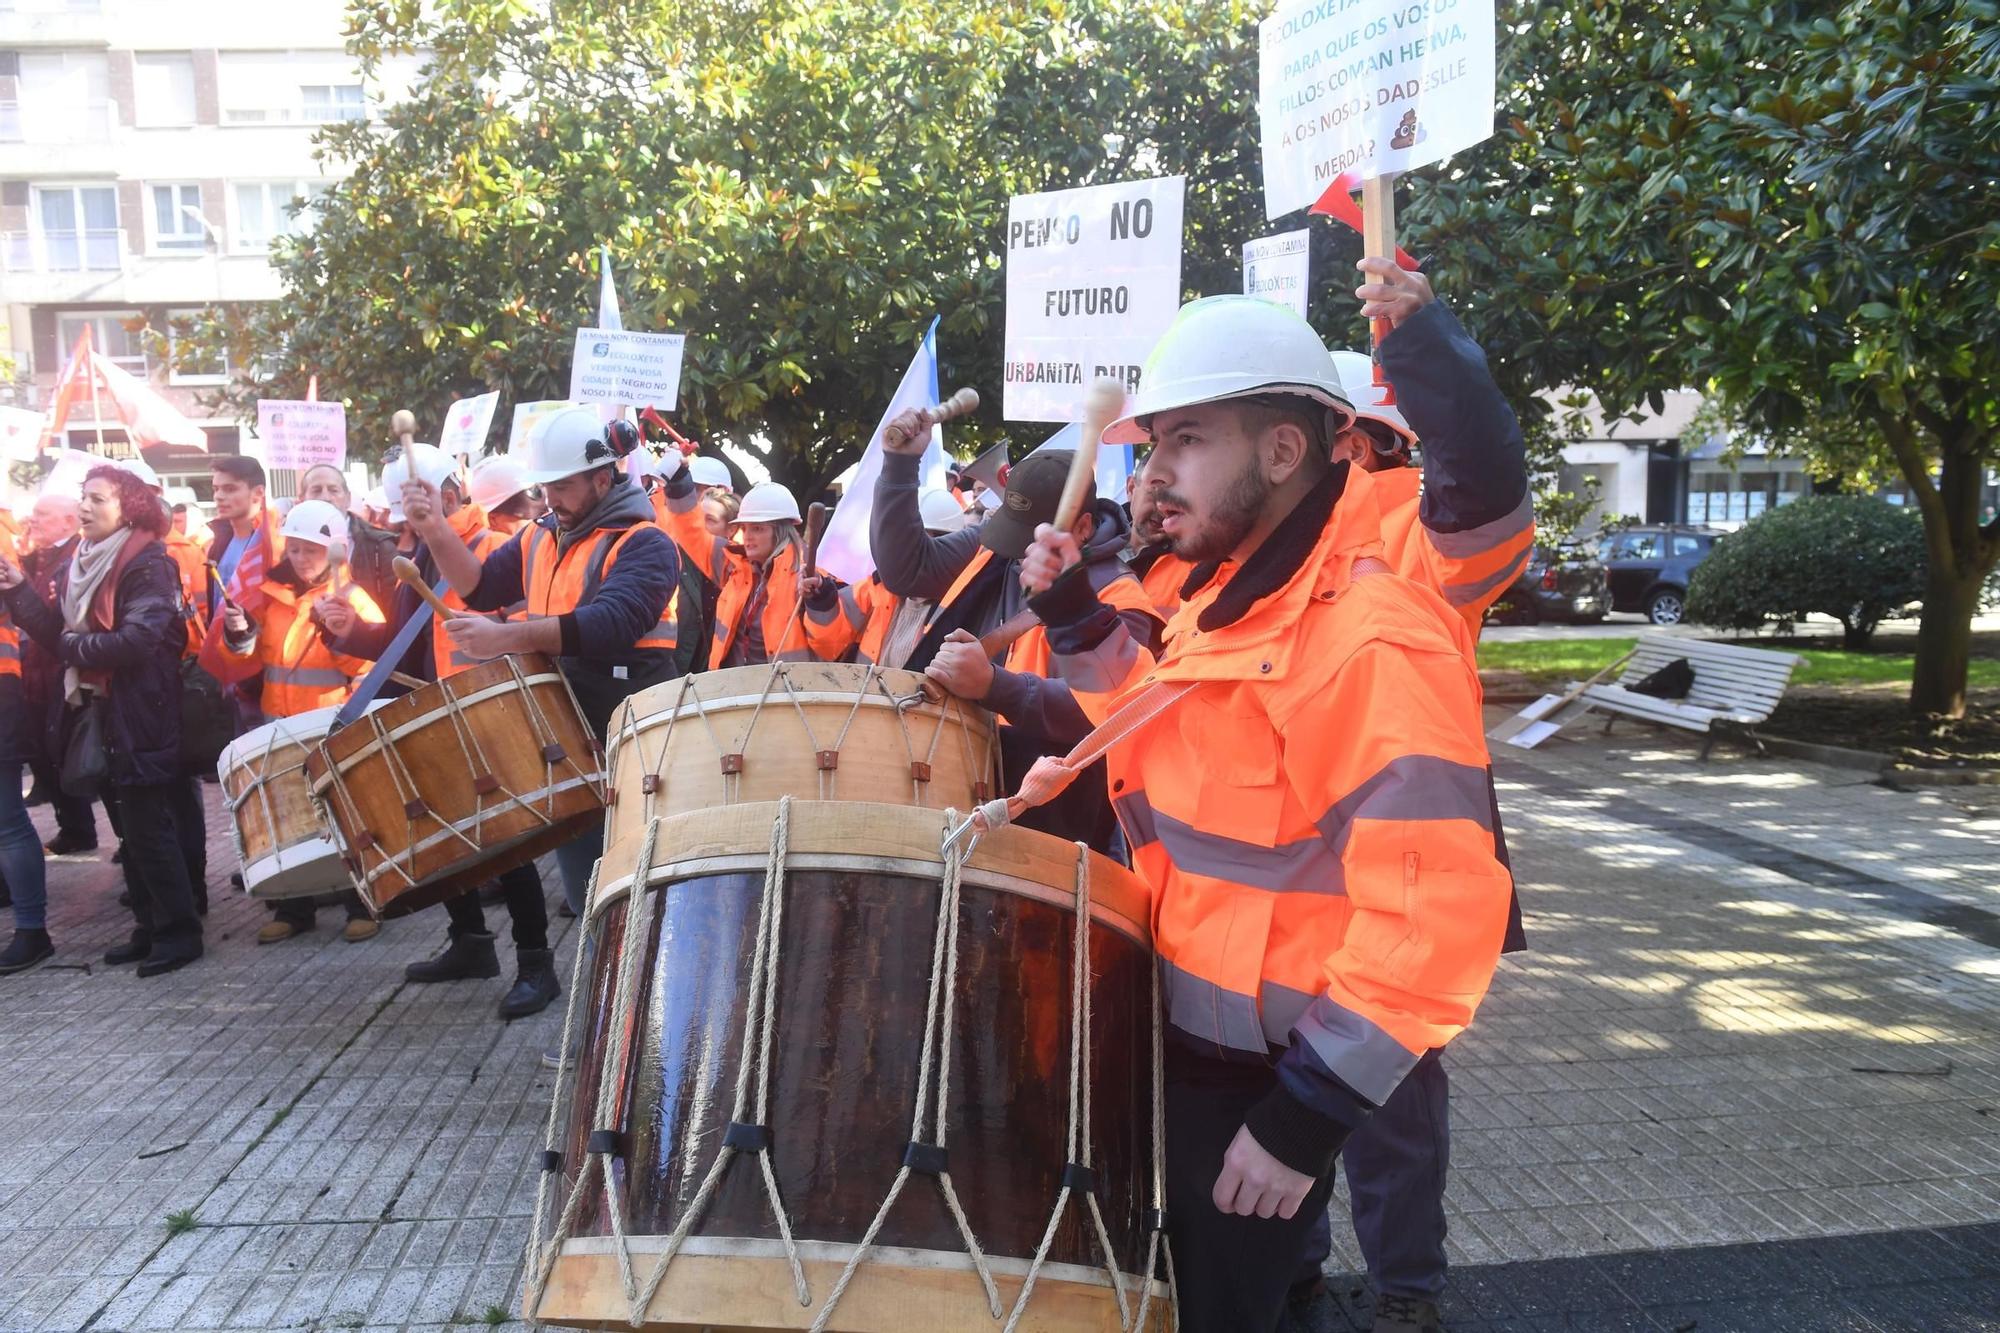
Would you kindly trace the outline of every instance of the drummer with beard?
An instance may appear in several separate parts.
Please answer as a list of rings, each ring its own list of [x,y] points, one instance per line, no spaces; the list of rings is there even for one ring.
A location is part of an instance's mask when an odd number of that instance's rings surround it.
[[[577,699],[587,725],[601,742],[617,705],[630,694],[678,676],[675,627],[668,604],[679,577],[679,553],[657,524],[646,494],[627,477],[596,407],[578,405],[553,414],[538,426],[525,449],[523,483],[542,487],[549,511],[480,559],[450,524],[435,486],[417,477],[404,484],[403,508],[410,526],[424,541],[440,573],[472,612],[497,612],[525,602],[524,617],[502,621],[475,614],[453,616],[441,626],[456,648],[479,660],[531,652],[555,658]],[[602,849],[602,823],[556,852],[570,908],[582,915],[592,868]]]

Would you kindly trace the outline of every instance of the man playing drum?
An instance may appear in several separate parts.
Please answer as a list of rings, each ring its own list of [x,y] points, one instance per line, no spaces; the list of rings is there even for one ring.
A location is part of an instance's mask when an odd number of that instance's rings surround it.
[[[1470,629],[1436,590],[1395,574],[1384,561],[1376,482],[1344,461],[1355,417],[1329,354],[1303,319],[1255,297],[1215,297],[1184,307],[1146,364],[1134,414],[1105,435],[1153,442],[1143,479],[1173,553],[1196,567],[1157,661],[1081,576],[1058,577],[1080,562],[1075,537],[1043,526],[1022,564],[1022,580],[1049,631],[1055,665],[1093,720],[1137,724],[1108,753],[1111,793],[1140,875],[1151,884],[1167,1011],[1167,1208],[1185,1330],[1273,1329],[1313,1220],[1325,1210],[1340,1147],[1391,1096],[1423,1056],[1465,1028],[1490,982],[1508,920],[1512,884],[1497,849]],[[1070,770],[1045,760],[1025,784],[1030,800],[1061,787]]]
[[[646,495],[626,477],[595,406],[577,406],[555,413],[539,425],[528,442],[523,484],[542,485],[550,511],[480,558],[454,530],[436,486],[416,476],[403,485],[402,507],[408,523],[424,542],[442,575],[473,612],[498,611],[525,601],[525,618],[503,622],[474,615],[452,617],[443,627],[453,647],[481,660],[513,653],[544,653],[557,660],[594,735],[602,741],[612,713],[625,696],[677,676],[674,629],[668,603],[678,579],[678,552],[656,523]],[[569,906],[581,915],[592,866],[601,851],[602,826],[556,851]]]
[[[517,963],[515,982],[499,1002],[498,1015],[507,1021],[541,1012],[561,994],[548,938],[548,912],[541,877],[532,860],[499,875],[502,900],[510,918]],[[468,549],[481,559],[509,539],[488,526],[485,508],[467,498],[455,459],[434,445],[414,441],[384,467],[384,483],[392,499],[392,518],[402,518],[403,483],[415,477],[437,489],[439,514]],[[464,892],[444,900],[449,923],[447,945],[435,957],[406,966],[406,981],[418,984],[500,976],[495,937],[487,928],[478,892]],[[420,634],[400,664],[404,672],[426,680],[442,679],[484,661],[470,654],[432,624]],[[390,626],[337,615],[327,618],[340,650],[375,660],[390,648],[395,634]],[[392,618],[398,626],[420,611],[422,602],[414,589],[399,585],[392,607]],[[421,539],[410,557],[425,581],[434,582],[438,576],[429,548]],[[457,609],[465,606],[456,591],[446,591],[446,604]]]

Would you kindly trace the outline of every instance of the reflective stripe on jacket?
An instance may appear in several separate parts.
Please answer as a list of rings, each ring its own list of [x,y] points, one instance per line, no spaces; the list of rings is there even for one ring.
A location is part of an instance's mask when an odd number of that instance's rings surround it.
[[[1349,1129],[1388,1096],[1420,1056],[1463,1030],[1486,991],[1500,951],[1512,884],[1496,854],[1478,686],[1468,628],[1434,590],[1389,572],[1354,578],[1355,561],[1381,552],[1376,498],[1368,475],[1352,469],[1329,520],[1283,524],[1267,544],[1290,542],[1297,565],[1284,582],[1217,625],[1201,618],[1257,559],[1231,570],[1180,607],[1158,662],[1118,624],[1093,644],[1071,637],[1074,626],[1056,619],[1057,668],[1095,721],[1153,682],[1194,684],[1166,713],[1109,753],[1110,791],[1138,871],[1155,891],[1154,928],[1171,1024],[1188,1039],[1255,1056],[1281,1045],[1280,1084],[1296,1103]]]
[[[331,591],[326,583],[304,591],[269,576],[262,582],[263,602],[250,616],[256,632],[241,648],[230,642],[226,632],[217,635],[225,660],[240,663],[254,662],[262,668],[263,686],[258,702],[266,719],[287,717],[316,709],[337,706],[348,698],[354,682],[370,667],[368,660],[334,651],[310,613],[313,603]],[[380,624],[384,617],[370,595],[357,584],[349,583],[333,594],[347,601],[365,623]]]
[[[1160,617],[1148,592],[1121,559],[1111,552],[1101,552],[1088,564],[1088,574],[1100,601],[1118,611],[1136,613],[1135,623],[1157,622]],[[1051,675],[1049,641],[1046,629],[1038,624],[1015,640],[1000,663],[1005,670],[1042,678]],[[932,622],[950,607],[992,560],[996,553],[982,545],[932,610]]]
[[[1438,590],[1478,636],[1486,611],[1509,589],[1525,567],[1533,544],[1534,530],[1531,501],[1525,497],[1513,512],[1466,532],[1436,533],[1421,522],[1421,478],[1418,468],[1403,467],[1372,474],[1381,495],[1384,557],[1396,572]]]
[[[850,589],[840,587],[829,608],[800,607],[798,587],[802,550],[795,534],[772,555],[763,572],[762,606],[759,622],[767,660],[841,660],[859,639],[865,619]],[[661,525],[708,580],[719,588],[709,663],[711,669],[723,667],[759,585],[759,570],[737,550],[709,532],[699,506],[701,496],[683,474],[670,480],[654,498]]]

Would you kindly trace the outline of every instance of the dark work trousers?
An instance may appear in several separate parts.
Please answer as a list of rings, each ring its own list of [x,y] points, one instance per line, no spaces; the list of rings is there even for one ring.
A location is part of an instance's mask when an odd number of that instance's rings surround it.
[[[1427,1052],[1382,1107],[1347,1141],[1340,1158],[1348,1181],[1353,1229],[1376,1293],[1435,1301],[1446,1286],[1446,1220],[1444,1202],[1449,1161],[1448,1080],[1439,1049]],[[1320,1273],[1331,1249],[1330,1223],[1323,1218],[1312,1234],[1297,1277],[1304,1279]]]
[[[206,812],[200,779],[192,775],[185,775],[174,784],[169,784],[169,790],[174,800],[177,831],[192,894],[198,908],[206,904],[207,892]]]
[[[315,924],[318,902],[317,894],[279,900],[273,903],[273,915],[278,920],[288,922],[300,930],[310,929]],[[364,902],[356,891],[349,889],[339,898],[349,920],[368,918],[369,913]]]
[[[498,876],[504,895],[503,901],[512,923],[512,936],[516,951],[548,949],[548,915],[543,886],[535,863],[531,861]],[[459,894],[445,901],[451,937],[485,932],[486,926],[478,892],[474,890]]]
[[[118,785],[107,789],[119,809],[125,849],[122,866],[136,924],[135,937],[150,941],[154,956],[199,954],[203,937],[187,875],[176,818],[176,797],[169,784],[152,785]]]
[[[1226,1149],[1243,1126],[1246,1112],[1277,1085],[1270,1066],[1230,1063],[1194,1054],[1169,1041],[1166,1048],[1165,1090],[1167,1214],[1180,1302],[1180,1333],[1271,1333],[1278,1325],[1315,1217],[1324,1218],[1335,1178],[1332,1170],[1316,1182],[1292,1218],[1254,1218],[1221,1213],[1211,1197]]]

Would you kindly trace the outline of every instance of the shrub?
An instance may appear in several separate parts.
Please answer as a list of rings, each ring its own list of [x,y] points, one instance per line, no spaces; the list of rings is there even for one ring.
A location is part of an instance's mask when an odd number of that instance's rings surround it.
[[[1926,560],[1923,527],[1917,513],[1867,496],[1813,495],[1758,516],[1739,531],[1720,538],[1691,578],[1686,615],[1692,621],[1736,629],[1752,629],[1773,621],[1788,628],[1809,613],[1827,614],[1843,623],[1845,647],[1864,651],[1880,621],[1903,614],[1923,593]]]

